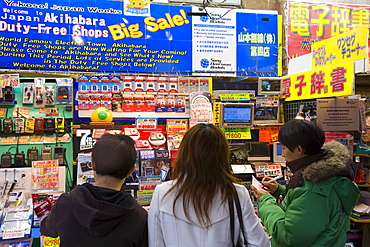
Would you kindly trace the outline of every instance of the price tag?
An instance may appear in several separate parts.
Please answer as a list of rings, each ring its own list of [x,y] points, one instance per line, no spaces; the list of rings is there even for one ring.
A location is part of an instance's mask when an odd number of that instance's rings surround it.
[[[5,230],[3,233],[3,239],[8,239],[19,238],[23,238],[24,236],[24,229],[18,229],[16,230]]]
[[[222,130],[225,134],[226,139],[251,139],[251,137],[250,128],[221,128]]]
[[[136,128],[139,130],[156,130],[157,128],[157,119],[155,118],[136,118]]]

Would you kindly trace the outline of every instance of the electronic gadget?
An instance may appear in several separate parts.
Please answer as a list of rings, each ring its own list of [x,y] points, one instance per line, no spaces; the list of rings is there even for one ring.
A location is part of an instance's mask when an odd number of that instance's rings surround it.
[[[37,85],[36,87],[35,85],[35,89],[34,106],[36,108],[40,108],[45,107],[45,89],[43,85]]]
[[[35,127],[35,118],[27,118],[25,124],[25,128],[24,132],[27,133],[34,133]]]
[[[24,167],[25,165],[25,155],[23,151],[20,153],[16,153],[15,155],[14,162],[15,160],[14,165],[16,167]]]
[[[270,161],[271,159],[271,148],[268,142],[246,142],[245,144],[245,148],[248,155],[248,161]]]
[[[49,146],[44,147],[42,148],[42,152],[41,154],[42,160],[51,160],[52,158],[51,147]]]
[[[258,80],[258,94],[261,95],[280,95],[282,91],[282,78],[276,77],[259,77]]]
[[[64,117],[56,117],[55,120],[55,132],[59,132],[60,133],[65,132],[64,129]]]
[[[38,152],[39,152],[37,148],[33,147],[34,148],[29,148],[27,151],[27,157],[28,161],[27,165],[30,166],[32,166],[32,161],[37,161],[38,159]]]
[[[34,129],[36,134],[43,134],[44,132],[44,119],[42,118],[36,118],[35,120],[35,124]]]
[[[58,160],[58,164],[61,165],[66,165],[65,162],[65,160],[66,148],[62,146],[56,146],[54,149],[54,159],[57,160]]]
[[[4,168],[11,167],[12,165],[12,158],[10,152],[5,152],[7,153],[3,153],[1,156],[1,167]]]
[[[55,90],[54,86],[45,86],[45,94],[46,100],[45,105],[54,105],[55,103],[55,96],[54,92]]]
[[[13,122],[12,118],[7,118],[3,120],[3,133],[12,133],[13,131]]]
[[[81,170],[84,172],[92,170],[92,166],[91,161],[85,161],[87,162],[82,162],[81,165]]]
[[[282,145],[278,142],[274,142],[273,145],[273,161],[279,163],[281,162],[285,162],[285,158],[282,155]]]
[[[44,121],[44,125],[45,133],[53,133],[55,128],[55,122],[54,118],[45,118]]]
[[[16,118],[15,121],[15,133],[24,133],[25,127],[25,123],[24,118]]]
[[[254,108],[254,104],[252,103],[221,103],[220,106],[220,127],[252,127],[253,125]]]
[[[6,101],[13,101],[15,97],[15,95],[13,91],[13,87],[11,86],[4,86],[6,87],[2,89],[3,91],[3,99]]]
[[[23,104],[33,104],[34,100],[34,83],[23,83]]]
[[[62,104],[68,104],[70,101],[70,91],[69,87],[65,86],[57,86],[57,98],[59,103]],[[93,89],[92,90],[93,92]]]
[[[261,107],[255,107],[254,123],[278,123],[278,121],[279,107],[267,107],[263,106]]]

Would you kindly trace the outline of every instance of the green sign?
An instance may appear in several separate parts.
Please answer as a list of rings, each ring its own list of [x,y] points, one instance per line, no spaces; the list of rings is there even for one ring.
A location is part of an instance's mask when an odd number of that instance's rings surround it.
[[[248,94],[220,94],[220,100],[223,101],[243,101],[250,100],[250,95]]]

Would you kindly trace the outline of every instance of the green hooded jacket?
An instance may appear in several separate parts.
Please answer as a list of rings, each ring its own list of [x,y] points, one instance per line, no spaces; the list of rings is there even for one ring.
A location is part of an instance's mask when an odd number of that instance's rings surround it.
[[[279,207],[274,197],[269,194],[262,195],[260,199],[259,208],[259,215],[263,223],[271,236],[273,240],[272,247],[301,247],[312,246],[341,247],[345,246],[346,234],[350,227],[349,216],[357,202],[360,196],[360,192],[356,184],[349,179],[338,175],[344,170],[349,168],[350,156],[348,150],[345,146],[336,141],[332,141],[322,146],[326,150],[331,150],[331,155],[309,165],[302,172],[303,185],[290,189],[279,185],[279,190],[273,195],[277,198],[282,194],[287,194]]]

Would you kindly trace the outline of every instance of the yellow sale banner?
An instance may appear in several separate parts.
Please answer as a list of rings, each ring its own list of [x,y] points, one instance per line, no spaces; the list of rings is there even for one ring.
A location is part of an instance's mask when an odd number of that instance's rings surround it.
[[[365,26],[361,26],[352,30],[330,38],[317,42],[312,44],[312,68],[316,68],[320,67],[333,65],[349,61],[354,61],[368,57],[368,30]]]
[[[283,77],[283,93],[286,101],[290,101],[308,99],[352,95],[354,88],[354,61],[344,63],[320,68]]]

